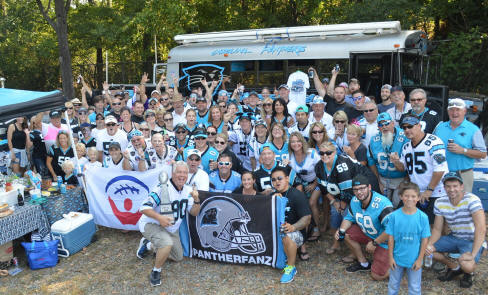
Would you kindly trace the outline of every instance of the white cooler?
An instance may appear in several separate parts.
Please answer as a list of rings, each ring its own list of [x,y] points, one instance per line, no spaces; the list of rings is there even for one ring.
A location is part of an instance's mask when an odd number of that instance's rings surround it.
[[[62,257],[67,257],[78,252],[91,243],[93,237],[96,231],[96,227],[92,215],[87,213],[71,212],[68,214],[63,216],[64,218],[55,222],[51,227],[51,232],[54,238],[59,240],[60,242],[58,246],[58,255]]]
[[[19,190],[23,197],[24,195],[24,186],[20,184],[14,184],[12,190],[8,192],[5,192],[4,189],[0,192],[0,203],[7,203],[10,207],[14,206],[18,204],[18,190]]]

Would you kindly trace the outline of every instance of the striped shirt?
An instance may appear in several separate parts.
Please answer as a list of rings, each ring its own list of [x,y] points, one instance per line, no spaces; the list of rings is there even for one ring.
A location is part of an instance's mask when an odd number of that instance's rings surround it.
[[[443,217],[447,223],[453,235],[458,238],[466,240],[473,241],[474,237],[475,228],[472,215],[479,210],[483,210],[482,204],[479,198],[475,195],[471,193],[465,193],[464,197],[457,205],[453,205],[450,201],[448,196],[441,197],[436,200],[434,208],[434,214]]]

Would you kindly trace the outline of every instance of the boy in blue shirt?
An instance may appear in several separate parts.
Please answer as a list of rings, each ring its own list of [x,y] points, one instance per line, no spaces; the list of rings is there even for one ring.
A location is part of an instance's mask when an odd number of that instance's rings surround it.
[[[393,212],[390,217],[386,228],[386,232],[389,236],[388,242],[390,271],[388,290],[388,294],[398,294],[403,272],[406,271],[408,278],[408,294],[421,294],[422,263],[428,240],[430,236],[430,228],[427,215],[421,211],[417,209],[416,205],[420,199],[420,191],[417,184],[408,182],[409,183],[402,183],[399,188],[400,197],[403,202],[403,207]]]

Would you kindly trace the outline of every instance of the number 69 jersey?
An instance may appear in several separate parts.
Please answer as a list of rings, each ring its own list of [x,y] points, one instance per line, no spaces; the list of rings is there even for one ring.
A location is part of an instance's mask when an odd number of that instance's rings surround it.
[[[360,227],[364,234],[372,239],[376,238],[384,232],[386,228],[390,214],[394,211],[393,206],[390,200],[381,194],[371,191],[371,199],[367,208],[363,210],[361,201],[354,196],[347,211],[347,214],[344,218],[349,221],[356,224]],[[384,243],[379,245],[384,248],[387,249],[387,243]]]
[[[411,141],[406,143],[403,147],[400,159],[410,178],[410,181],[416,183],[419,187],[421,192],[424,192],[427,188],[434,172],[448,172],[448,167],[446,159],[446,155],[445,146],[442,140],[438,137],[434,135],[426,133],[424,137],[418,145],[414,147]],[[438,185],[435,187],[431,197],[434,198],[440,197],[445,195],[445,191],[441,180]]]
[[[181,191],[177,190],[170,180],[166,185],[168,186],[168,194],[173,212],[174,224],[166,227],[167,232],[173,233],[178,230],[182,220],[191,209],[194,203],[194,199],[190,194],[192,190],[191,186],[184,185]],[[146,209],[152,209],[157,212],[160,213],[161,195],[161,183],[148,196],[141,206],[139,212]],[[147,223],[160,224],[158,221],[143,214],[139,221],[139,230],[144,233],[144,228]]]

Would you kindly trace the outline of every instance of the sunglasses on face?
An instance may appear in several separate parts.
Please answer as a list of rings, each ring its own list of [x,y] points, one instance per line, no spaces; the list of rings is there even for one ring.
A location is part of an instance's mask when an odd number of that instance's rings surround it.
[[[321,134],[325,132],[322,130],[319,131],[315,130],[310,133],[315,134]]]
[[[207,132],[207,134],[213,136],[218,134],[215,132]]]
[[[270,103],[264,103],[263,106],[268,107],[268,106],[272,106],[272,104]]]
[[[224,141],[215,141],[215,144],[225,145],[227,143]]]
[[[169,122],[173,120],[173,118],[167,118],[163,119],[165,122]]]
[[[67,107],[68,110],[72,110],[74,108],[72,107]]]
[[[196,137],[195,140],[204,140],[207,138],[203,137]]]
[[[106,126],[111,127],[116,126],[116,124],[114,123],[109,123],[107,124],[106,125]]]
[[[221,166],[229,166],[231,163],[227,161],[225,162],[221,161],[217,163]]]
[[[347,121],[335,120],[337,121],[333,121],[338,124],[340,123],[341,124],[345,124],[346,122]]]
[[[188,132],[186,131],[177,131],[176,134],[185,134]]]
[[[335,152],[331,151],[319,151],[319,155],[321,156],[325,155],[329,156],[333,154]]]
[[[190,161],[200,161],[200,158],[196,157],[192,157],[188,158]]]
[[[111,103],[114,105],[121,105],[121,102],[117,103]]]
[[[158,101],[162,102],[170,100],[166,98],[167,99],[161,99]]]
[[[280,181],[284,179],[284,177],[283,176],[279,176],[275,178],[272,178],[271,181],[273,182]]]
[[[387,126],[391,123],[391,120],[386,120],[388,121],[385,121],[378,123],[378,127],[381,127],[379,128]]]
[[[357,101],[363,98],[363,96],[359,96],[351,98],[354,100],[352,101]]]
[[[403,130],[411,129],[416,125],[405,125],[401,127]]]
[[[418,98],[420,99],[410,99],[410,102],[419,102],[423,100],[423,98]]]
[[[138,130],[143,131],[148,131],[151,129],[147,128],[141,128]]]
[[[372,112],[376,110],[374,107],[373,109],[371,109],[363,110],[364,113],[367,113]]]

